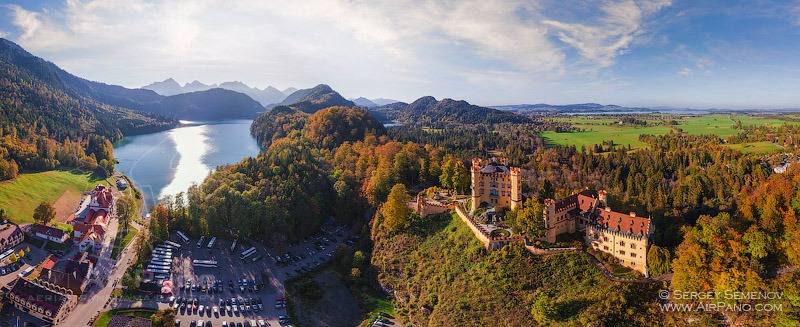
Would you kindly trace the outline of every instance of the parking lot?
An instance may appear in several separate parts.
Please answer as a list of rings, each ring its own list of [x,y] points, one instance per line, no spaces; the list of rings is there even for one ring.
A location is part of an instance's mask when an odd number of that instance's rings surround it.
[[[349,236],[345,230],[341,229],[327,232],[320,232],[317,238],[309,238],[292,246],[281,254],[280,264],[277,259],[278,253],[269,250],[259,244],[254,244],[257,253],[241,261],[239,255],[249,246],[237,245],[235,251],[230,251],[231,240],[218,239],[212,250],[207,249],[208,238],[199,249],[196,245],[198,239],[192,239],[187,243],[180,242],[175,236],[171,240],[182,244],[181,250],[173,250],[173,259],[171,280],[174,284],[173,299],[160,304],[159,307],[175,306],[177,301],[176,319],[180,321],[180,326],[190,326],[192,321],[211,322],[210,326],[223,326],[223,322],[230,326],[236,326],[240,323],[244,326],[250,326],[252,321],[258,325],[259,320],[264,320],[265,325],[274,326],[287,325],[287,321],[280,321],[279,318],[287,315],[285,306],[276,300],[284,297],[283,282],[290,277],[319,265],[330,259],[337,246],[346,243]],[[192,265],[192,260],[213,260],[218,262],[217,268],[196,267]],[[260,260],[252,260],[260,255]]]

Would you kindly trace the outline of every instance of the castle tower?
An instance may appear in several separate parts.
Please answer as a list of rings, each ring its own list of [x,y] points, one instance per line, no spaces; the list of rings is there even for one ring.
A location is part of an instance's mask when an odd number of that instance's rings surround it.
[[[471,174],[471,208],[470,210],[474,212],[479,206],[481,201],[479,192],[482,188],[483,182],[481,173],[482,159],[476,158],[472,159]]]
[[[511,198],[510,209],[513,210],[517,208],[522,206],[522,200],[521,179],[520,174],[521,170],[517,167],[511,167],[510,170],[511,192]]]

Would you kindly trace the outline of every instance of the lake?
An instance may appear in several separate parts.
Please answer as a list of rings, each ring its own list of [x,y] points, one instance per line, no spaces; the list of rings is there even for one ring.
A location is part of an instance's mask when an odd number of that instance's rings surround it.
[[[181,121],[182,127],[160,132],[126,137],[115,145],[114,156],[119,160],[116,169],[131,178],[144,195],[148,205],[154,204],[156,199],[186,191],[192,183],[200,184],[217,166],[239,162],[246,157],[256,156],[261,149],[249,131],[252,120],[232,120],[218,122],[199,122]]]

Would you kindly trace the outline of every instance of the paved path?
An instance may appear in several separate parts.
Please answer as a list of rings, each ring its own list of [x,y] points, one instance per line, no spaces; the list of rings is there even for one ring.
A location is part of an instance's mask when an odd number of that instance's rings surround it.
[[[98,263],[94,269],[95,276],[80,299],[76,307],[60,325],[63,326],[86,326],[98,313],[109,309],[107,305],[111,298],[111,293],[114,288],[114,282],[120,279],[126,272],[130,266],[134,255],[132,248],[136,238],[130,242],[120,255],[117,260],[111,259],[111,253],[119,226],[117,219],[111,218],[108,226],[107,237],[104,243],[103,250],[99,256]],[[143,227],[134,222],[130,223],[139,230]],[[137,238],[141,234],[137,234]]]

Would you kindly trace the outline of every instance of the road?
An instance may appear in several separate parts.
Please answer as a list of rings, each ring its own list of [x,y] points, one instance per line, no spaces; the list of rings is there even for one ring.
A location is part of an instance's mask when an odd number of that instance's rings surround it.
[[[92,283],[80,298],[78,305],[76,307],[60,325],[63,326],[84,326],[88,325],[90,320],[94,317],[101,311],[107,310],[106,305],[111,298],[111,293],[114,288],[113,283],[121,278],[130,266],[134,255],[132,246],[135,242],[135,239],[129,243],[127,247],[116,261],[111,259],[111,254],[115,239],[119,226],[118,219],[110,219],[108,226],[107,236],[101,253],[99,257],[97,266],[95,266],[94,271],[96,278],[93,278]],[[134,222],[130,223],[139,230],[143,227]]]

